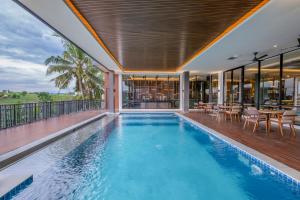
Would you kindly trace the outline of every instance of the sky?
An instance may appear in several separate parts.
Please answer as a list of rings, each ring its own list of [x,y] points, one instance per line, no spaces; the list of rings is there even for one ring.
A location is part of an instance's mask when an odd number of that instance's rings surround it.
[[[46,71],[47,67],[44,64],[45,59],[51,56],[61,55],[64,49],[60,39],[52,35],[55,33],[48,27],[21,7],[11,0],[0,0],[1,5],[0,20],[0,91],[4,90],[19,91],[40,92],[42,91],[54,93],[61,92],[70,92],[73,90],[73,86],[65,90],[60,90],[54,86],[54,83],[49,81],[52,77],[46,77]]]

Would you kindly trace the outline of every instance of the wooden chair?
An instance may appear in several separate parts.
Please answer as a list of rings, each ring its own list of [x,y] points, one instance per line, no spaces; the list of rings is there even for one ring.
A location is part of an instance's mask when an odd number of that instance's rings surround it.
[[[243,127],[245,130],[246,125],[249,125],[249,123],[253,123],[254,124],[253,131],[252,130],[253,134],[259,126],[260,121],[261,122],[265,122],[266,134],[268,131],[267,120],[267,116],[265,115],[260,114],[256,108],[254,109],[246,109],[245,112],[245,122]]]
[[[211,104],[207,104],[204,108],[205,112],[208,113],[212,112],[213,110],[213,105]]]
[[[217,119],[215,120],[220,120],[220,111],[219,106],[215,105],[214,107],[213,105],[213,108],[210,114],[209,115],[215,118]]]
[[[296,134],[294,126],[295,118],[297,115],[295,110],[288,110],[283,113],[283,115],[279,116],[276,118],[270,118],[270,122],[274,122],[278,124],[278,127],[280,131],[280,133],[283,137],[283,126],[284,124],[288,124],[290,128],[290,130],[294,137]]]
[[[233,119],[233,115],[236,120],[237,117],[238,121],[240,121],[240,117],[241,107],[239,106],[233,106],[232,105],[231,110],[227,111],[225,111],[225,119],[227,119],[227,116],[231,116],[230,117],[231,122]]]

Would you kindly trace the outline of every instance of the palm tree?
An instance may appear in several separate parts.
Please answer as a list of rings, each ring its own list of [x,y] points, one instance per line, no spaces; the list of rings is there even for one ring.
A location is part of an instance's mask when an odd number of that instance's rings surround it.
[[[55,86],[60,89],[64,89],[70,86],[71,82],[75,79],[75,92],[78,92],[81,98],[85,99],[88,98],[100,98],[103,92],[103,75],[100,69],[92,64],[92,59],[83,52],[82,50],[66,40],[62,39],[65,50],[61,56],[51,56],[45,60],[45,65],[48,65],[46,75],[57,75],[56,77],[50,80],[55,82]]]

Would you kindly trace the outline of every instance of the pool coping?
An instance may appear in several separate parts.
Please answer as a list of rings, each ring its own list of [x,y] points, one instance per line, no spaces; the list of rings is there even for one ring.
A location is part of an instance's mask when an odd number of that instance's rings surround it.
[[[176,115],[182,119],[187,121],[201,129],[205,130],[207,133],[212,135],[229,145],[233,148],[250,157],[250,158],[255,160],[260,164],[264,165],[264,167],[266,167],[270,170],[274,171],[277,175],[282,176],[284,176],[280,178],[285,179],[292,179],[286,181],[292,181],[292,183],[298,185],[296,186],[300,187],[300,172],[297,170],[288,166],[287,165],[272,158],[254,149],[247,146],[216,131],[200,123],[181,114],[177,112],[175,112]]]
[[[18,161],[26,157],[43,148],[54,142],[67,135],[79,129],[84,126],[104,117],[109,113],[105,112],[83,121],[68,127],[52,133],[45,137],[28,144],[11,151],[4,154],[0,155],[0,171],[8,167]]]

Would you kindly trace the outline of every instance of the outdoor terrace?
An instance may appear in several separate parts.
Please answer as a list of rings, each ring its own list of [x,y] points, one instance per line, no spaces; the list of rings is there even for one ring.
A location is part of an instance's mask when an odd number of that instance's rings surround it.
[[[68,115],[64,115],[57,117],[42,120],[35,122],[14,127],[0,130],[0,155],[11,151],[26,145],[43,138],[55,133],[59,131],[94,117],[104,112],[103,110],[88,110],[90,111],[85,111],[77,113],[73,113]]]

